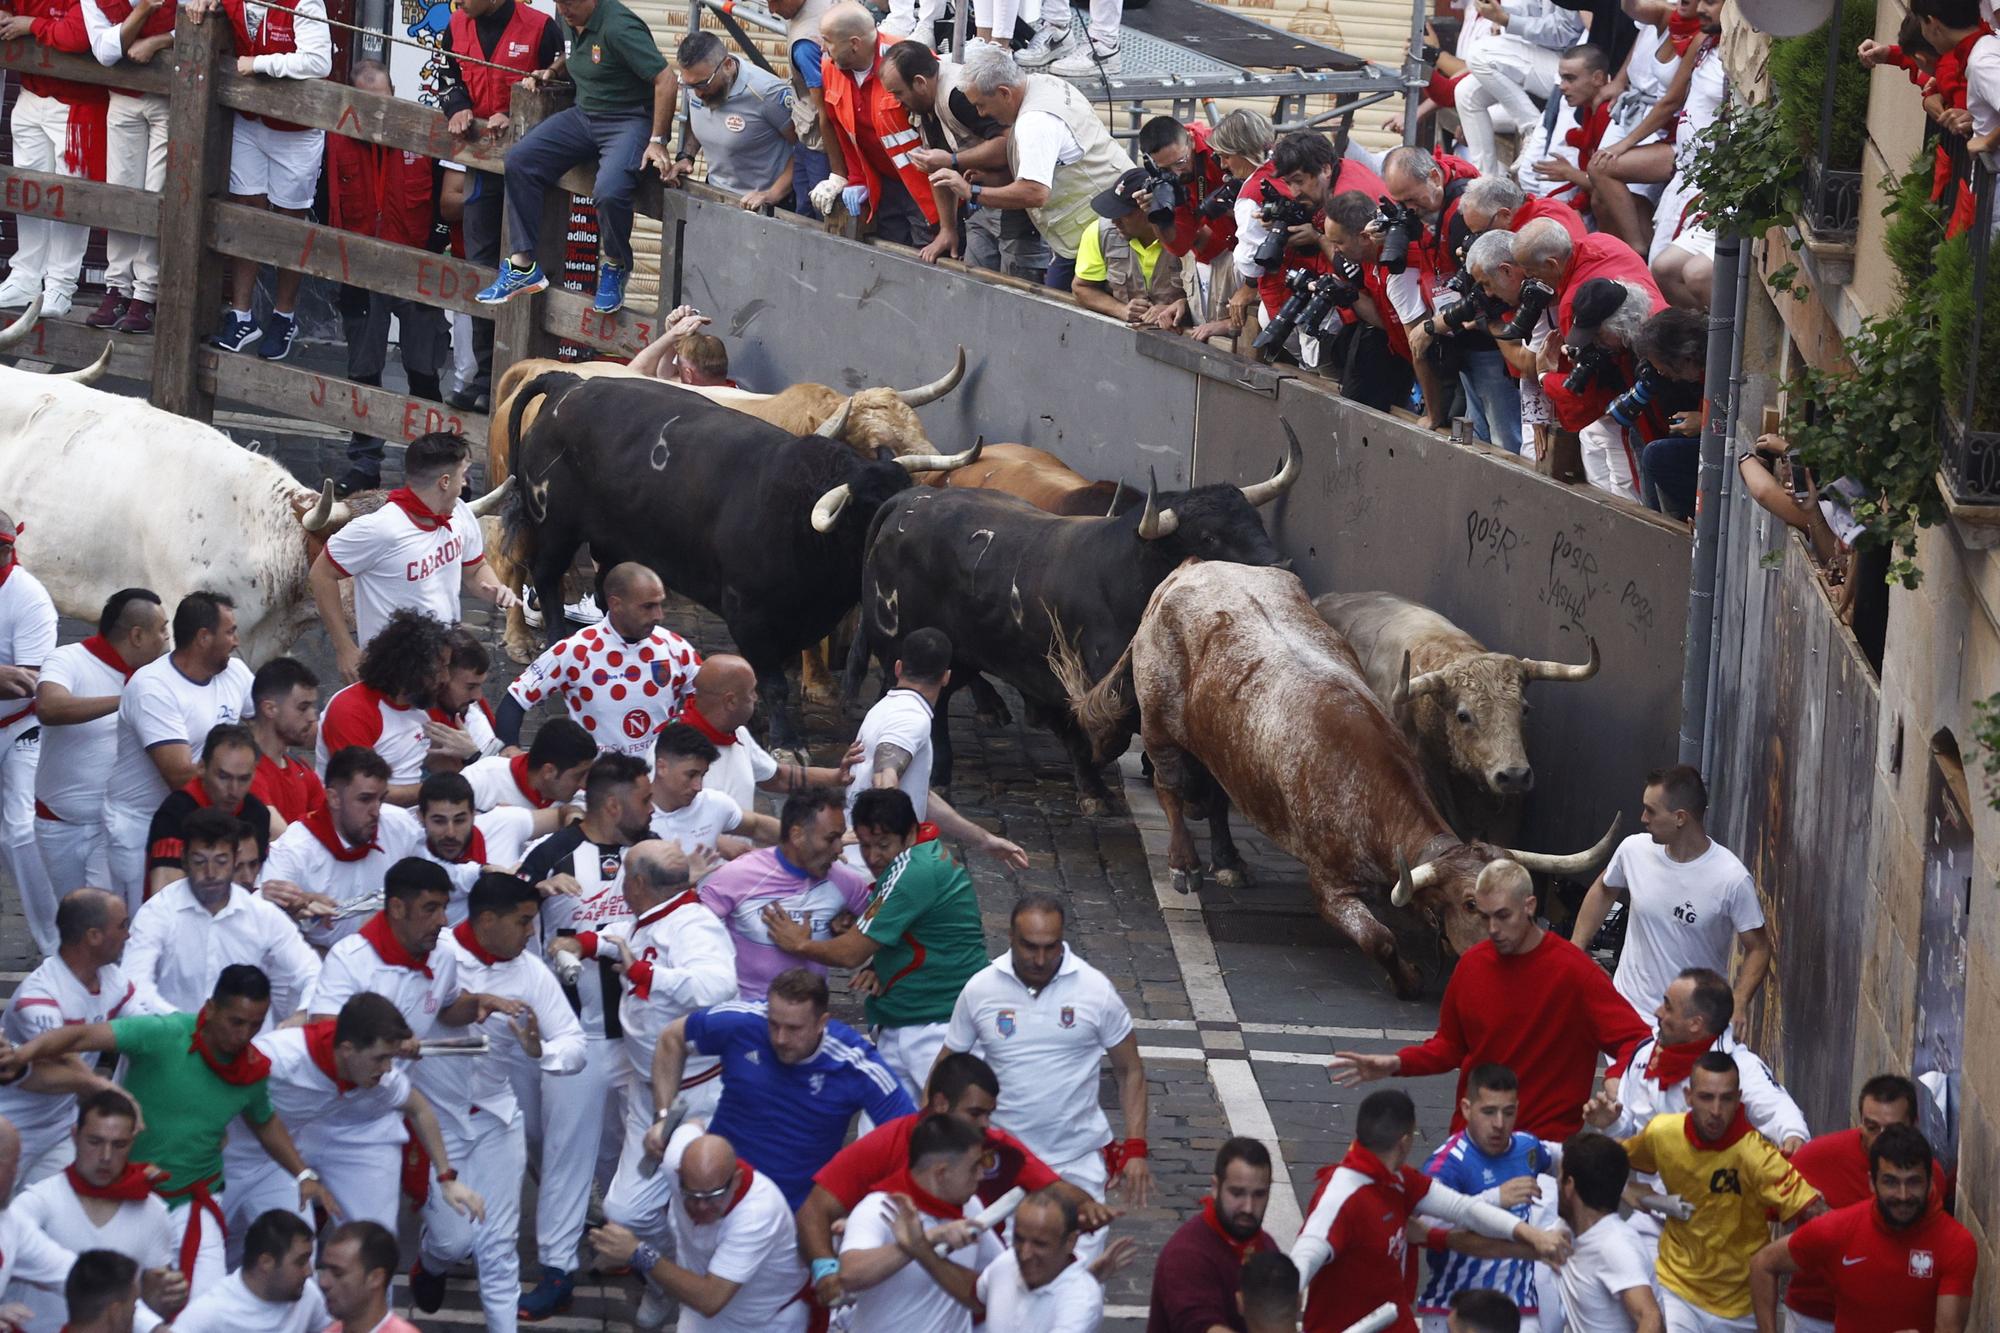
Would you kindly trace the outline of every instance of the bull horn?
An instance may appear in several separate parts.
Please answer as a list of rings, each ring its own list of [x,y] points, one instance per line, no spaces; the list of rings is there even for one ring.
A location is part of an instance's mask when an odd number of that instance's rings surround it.
[[[823,534],[830,532],[851,498],[851,487],[844,483],[826,492],[815,505],[811,513],[811,525],[816,532]]]
[[[8,348],[25,339],[40,316],[43,306],[43,298],[38,294],[31,301],[22,315],[0,332],[0,349]]]
[[[469,507],[474,517],[483,517],[499,512],[513,483],[511,475],[489,492],[470,503]]]
[[[1137,531],[1138,536],[1144,540],[1155,540],[1172,535],[1177,530],[1178,518],[1171,509],[1158,508],[1156,471],[1149,468],[1149,485],[1145,507]]]
[[[813,432],[814,436],[831,439],[842,439],[853,404],[851,397],[843,401],[837,412],[823,421]]]
[[[335,483],[330,478],[324,482],[319,499],[312,511],[300,520],[305,531],[315,533],[342,526],[352,518],[351,508],[343,501],[335,500]]]
[[[1428,671],[1412,679],[1410,674],[1411,666],[1411,652],[1405,650],[1399,683],[1392,692],[1390,703],[1393,708],[1399,708],[1416,698],[1432,694],[1443,688],[1446,675],[1441,671]]]
[[[1276,474],[1269,480],[1241,488],[1245,498],[1252,506],[1260,507],[1283,495],[1296,482],[1302,466],[1302,449],[1297,436],[1287,420],[1280,419],[1288,439],[1287,452]]]
[[[1588,680],[1598,673],[1600,665],[1600,655],[1593,635],[1588,640],[1589,655],[1587,663],[1579,665],[1523,658],[1522,665],[1526,678],[1531,681],[1537,680],[1567,682],[1579,682]]]
[[[1399,853],[1397,857],[1398,873],[1398,882],[1391,895],[1391,904],[1398,907],[1410,906],[1417,890],[1433,887],[1437,882],[1439,871],[1434,863],[1427,861],[1418,865],[1413,871],[1406,858]]]
[[[926,385],[912,389],[895,391],[902,402],[913,408],[924,406],[946,395],[956,388],[962,380],[966,367],[965,349],[959,345],[954,366],[945,376]]]
[[[983,450],[983,435],[976,438],[974,446],[960,453],[951,455],[925,454],[910,454],[898,456],[897,461],[910,473],[929,471],[950,471],[971,464],[979,458]]]
[[[1608,856],[1616,844],[1622,823],[1622,814],[1616,815],[1605,835],[1592,847],[1580,853],[1561,855],[1529,852],[1507,849],[1505,855],[1531,872],[1551,876],[1581,874],[1596,866]]]
[[[108,340],[103,351],[93,363],[81,369],[56,373],[51,377],[59,378],[85,385],[95,384],[105,373],[109,366],[113,354],[114,344]]]

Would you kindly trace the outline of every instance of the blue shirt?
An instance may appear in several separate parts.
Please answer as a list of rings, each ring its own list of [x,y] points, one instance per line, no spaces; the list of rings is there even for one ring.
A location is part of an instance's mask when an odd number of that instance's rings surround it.
[[[1496,1156],[1488,1156],[1463,1129],[1449,1137],[1425,1165],[1424,1172],[1443,1185],[1475,1197],[1523,1175],[1534,1176],[1553,1171],[1556,1158],[1536,1136],[1516,1132],[1507,1150]],[[1452,1296],[1464,1289],[1493,1289],[1510,1297],[1524,1314],[1538,1312],[1538,1303],[1532,1260],[1484,1259],[1455,1252],[1432,1254],[1426,1283],[1414,1307],[1420,1315],[1443,1315],[1450,1311]],[[1508,1211],[1527,1221],[1532,1204],[1524,1203]]]
[[[810,39],[802,38],[791,43],[789,57],[793,68],[801,83],[808,89],[822,87],[823,52],[819,43]]]
[[[899,1082],[870,1043],[845,1023],[829,1020],[819,1050],[798,1065],[782,1065],[770,1044],[765,1004],[738,1001],[719,1004],[688,1015],[685,1030],[689,1046],[722,1062],[722,1092],[710,1131],[729,1140],[740,1156],[775,1182],[794,1211],[803,1204],[812,1187],[812,1177],[842,1148],[854,1112],[865,1111],[877,1125],[916,1111]]]

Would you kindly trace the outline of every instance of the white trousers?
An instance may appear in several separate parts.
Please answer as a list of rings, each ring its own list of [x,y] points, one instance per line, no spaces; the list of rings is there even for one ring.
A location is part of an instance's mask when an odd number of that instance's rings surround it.
[[[944,1042],[947,1026],[946,1022],[892,1027],[877,1026],[870,1031],[871,1040],[884,1061],[895,1074],[914,1105],[921,1107],[925,1104],[923,1089]]]
[[[1482,174],[1498,174],[1502,171],[1495,136],[1503,128],[1525,135],[1534,133],[1542,114],[1532,96],[1548,97],[1556,85],[1560,55],[1557,51],[1501,34],[1478,44],[1466,60],[1470,79],[1460,85],[1456,103],[1467,151]]]
[[[1089,0],[1088,35],[1102,54],[1117,50],[1121,43],[1123,0]],[[1045,24],[1053,29],[1068,30],[1073,24],[1073,10],[1067,0],[1044,0],[1041,18]]]
[[[1755,1333],[1757,1324],[1753,1313],[1733,1318],[1726,1318],[1701,1309],[1670,1290],[1656,1288],[1660,1296],[1666,1333]]]
[[[88,821],[50,820],[39,817],[35,819],[35,838],[53,898],[58,902],[64,894],[77,887],[107,885],[110,881],[108,843],[104,822],[100,819]]]
[[[1678,168],[1657,200],[1654,216],[1654,232],[1647,256],[1649,264],[1657,260],[1663,251],[1671,245],[1695,210],[1690,206],[1699,194],[1683,170]]]
[[[929,36],[942,8],[943,0],[890,0],[890,15],[880,26],[884,32],[902,38],[916,37],[929,46]]]
[[[570,1273],[578,1266],[578,1253],[593,1184],[610,1181],[620,1152],[624,1090],[631,1068],[621,1040],[588,1039],[586,1067],[575,1075],[559,1076],[533,1071],[532,1078],[515,1073],[512,1077],[529,1152],[538,1164],[536,1247],[542,1264]]]
[[[105,820],[109,881],[104,887],[124,898],[131,913],[136,914],[144,900],[146,842],[151,818],[106,805]]]
[[[0,853],[20,894],[23,913],[36,947],[45,957],[56,953],[55,902],[35,835],[34,792],[40,752],[40,731],[31,714],[0,734],[0,841]],[[25,249],[29,218],[19,219]],[[23,100],[33,95],[22,92]]]
[[[175,1265],[179,1266],[178,1254],[187,1233],[198,1229],[199,1237],[196,1258],[191,1271],[183,1273],[188,1280],[190,1301],[197,1299],[227,1276],[224,1227],[213,1214],[190,1201],[171,1211],[176,1252]],[[229,1202],[226,1190],[214,1196],[215,1204],[227,1215]]]
[[[1607,493],[1638,503],[1640,498],[1637,483],[1637,458],[1633,448],[1627,442],[1627,433],[1608,418],[1601,418],[1579,432],[1582,461],[1588,484]]]
[[[450,1122],[441,1126],[446,1147],[463,1183],[483,1197],[486,1220],[478,1223],[452,1209],[434,1184],[424,1209],[419,1254],[425,1269],[438,1274],[470,1258],[476,1265],[486,1328],[494,1333],[517,1333],[521,1290],[518,1239],[521,1191],[525,1169],[525,1139],[520,1116],[504,1124],[486,1112],[474,1112],[477,1133],[464,1136]]]
[[[351,1126],[329,1131],[310,1124],[298,1131],[294,1138],[301,1155],[335,1197],[345,1221],[375,1221],[395,1234],[400,1214],[402,1143],[377,1138],[372,1130],[357,1133]],[[239,1130],[240,1120],[232,1123],[225,1149],[225,1176],[228,1182],[226,1215],[231,1239],[232,1263],[240,1252],[242,1235],[256,1218],[271,1210],[290,1212],[312,1221],[306,1210],[299,1207],[297,1181],[267,1154],[252,1135]]]
[[[1834,1333],[1834,1326],[1832,1322],[1807,1316],[1786,1308],[1784,1313],[1786,1333]]]
[[[603,1205],[607,1219],[624,1226],[649,1243],[664,1250],[670,1245],[669,1208],[673,1181],[662,1168],[647,1176],[640,1169],[644,1158],[643,1141],[654,1119],[651,1095],[642,1093],[628,1098],[619,1164]],[[706,1125],[714,1116],[723,1082],[717,1077],[684,1092],[675,1103],[686,1108],[686,1120]]]
[[[1094,1150],[1086,1155],[1060,1162],[1051,1161],[1047,1164],[1060,1178],[1085,1191],[1093,1199],[1101,1203],[1105,1201],[1108,1181],[1108,1166],[1101,1150]],[[1110,1227],[1079,1235],[1075,1248],[1078,1261],[1083,1264],[1091,1263],[1104,1251]]]
[[[87,227],[22,214],[17,216],[19,245],[13,260],[10,279],[19,278],[21,283],[70,298],[75,292],[89,236]],[[34,93],[21,89],[10,119],[14,166],[67,177],[80,176],[65,165],[70,123],[70,107],[59,100]]]
[[[164,189],[168,154],[168,98],[164,95],[131,96],[112,91],[107,110],[107,177],[110,184],[131,186],[157,192]],[[108,230],[106,287],[150,303],[156,301],[160,274],[157,239]]]

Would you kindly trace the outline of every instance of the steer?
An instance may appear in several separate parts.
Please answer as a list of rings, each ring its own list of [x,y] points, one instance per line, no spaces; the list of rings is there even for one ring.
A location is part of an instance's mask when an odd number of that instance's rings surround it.
[[[1241,862],[1228,834],[1228,802],[1234,802],[1266,836],[1304,864],[1321,916],[1383,967],[1399,997],[1418,995],[1422,978],[1370,907],[1419,905],[1453,955],[1484,937],[1469,904],[1478,872],[1490,861],[1509,858],[1544,874],[1579,874],[1607,855],[1617,835],[1617,822],[1595,848],[1573,856],[1539,855],[1457,838],[1430,799],[1414,750],[1369,688],[1350,645],[1317,614],[1300,581],[1286,570],[1190,560],[1159,585],[1127,653],[1142,720],[1141,735],[1170,830],[1168,860],[1177,886],[1199,886],[1200,862],[1185,820],[1187,806],[1208,803],[1215,865],[1240,872]],[[1106,683],[1072,697],[1080,723],[1097,735],[1118,707],[1105,705]]]
[[[923,627],[941,628],[954,648],[953,689],[985,673],[1017,688],[1032,720],[1056,732],[1070,752],[1084,813],[1099,813],[1110,796],[1099,769],[1129,739],[1138,722],[1129,707],[1120,712],[1121,736],[1094,748],[1068,715],[1066,686],[1049,664],[1058,643],[1079,656],[1086,672],[1102,673],[1129,643],[1155,585],[1191,554],[1269,565],[1280,559],[1255,510],[1293,485],[1303,464],[1301,448],[1287,423],[1288,451],[1274,478],[1252,486],[1210,485],[1162,496],[1149,489],[1143,509],[1098,518],[1056,517],[1012,496],[987,491],[920,488],[879,513],[862,576],[861,635],[849,660],[848,689],[856,689],[868,654],[891,664],[904,635]],[[952,771],[946,697],[935,710],[933,781],[945,786]]]
[[[508,525],[545,607],[558,605],[561,580],[581,544],[588,542],[601,572],[627,560],[654,568],[666,586],[723,617],[738,651],[755,667],[771,710],[773,747],[798,745],[783,672],[788,659],[828,634],[855,603],[866,533],[877,508],[910,485],[913,471],[952,468],[976,459],[980,446],[951,457],[913,453],[865,461],[844,445],[812,435],[795,435],[663,382],[614,376],[589,380],[554,371],[526,385],[513,408],[517,430]],[[549,398],[531,432],[518,434],[519,416],[529,395]],[[561,617],[550,615],[547,632],[551,644],[563,636]]]
[[[1600,660],[1594,638],[1589,639],[1589,661],[1580,665],[1525,659],[1486,650],[1477,640],[1432,609],[1383,591],[1323,595],[1313,601],[1318,612],[1353,647],[1371,689],[1399,720],[1419,757],[1435,802],[1460,836],[1506,842],[1518,835],[1525,795],[1535,783],[1521,731],[1524,689],[1532,680],[1582,682],[1597,674]]]
[[[1141,500],[1140,492],[1117,481],[1087,479],[1051,453],[1023,444],[988,444],[978,465],[926,479],[928,484],[993,491],[1016,496],[1049,513],[1066,516],[1095,517],[1119,513]]]

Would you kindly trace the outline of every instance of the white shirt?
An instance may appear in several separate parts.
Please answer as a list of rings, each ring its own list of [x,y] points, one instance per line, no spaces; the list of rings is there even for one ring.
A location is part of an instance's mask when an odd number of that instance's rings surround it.
[[[907,1263],[882,1283],[855,1294],[853,1327],[870,1330],[922,1330],[926,1333],[972,1333],[972,1312],[955,1300],[916,1263]],[[873,1249],[896,1243],[893,1229],[895,1210],[891,1195],[877,1191],[866,1196],[850,1214],[840,1246],[841,1252]],[[1002,1246],[995,1232],[983,1231],[975,1243],[949,1252],[945,1257],[950,1262],[979,1273],[1000,1257]],[[952,1220],[923,1214],[928,1223]],[[977,1208],[967,1208],[961,1216],[972,1217]],[[991,1324],[996,1333],[1007,1325]]]
[[[684,850],[700,847],[714,850],[718,836],[734,831],[743,822],[743,808],[728,795],[703,787],[689,804],[676,811],[664,811],[655,806],[651,814],[650,830],[662,840],[677,841]]]
[[[266,1023],[275,1025],[289,1016],[312,987],[320,971],[320,957],[305,943],[291,917],[262,896],[232,885],[228,901],[213,916],[197,901],[187,879],[177,880],[146,901],[134,916],[122,964],[136,989],[135,1002],[147,1006],[139,1012],[174,1010],[195,1014],[209,997],[223,967],[248,963],[264,970],[274,991]]]
[[[1063,960],[1049,984],[1033,995],[1014,972],[1010,950],[967,981],[954,1006],[943,1043],[949,1050],[979,1052],[1000,1079],[1001,1095],[992,1120],[1056,1168],[1104,1147],[1112,1138],[1110,1124],[1098,1102],[1099,1067],[1105,1052],[1134,1032],[1130,1012],[1110,981],[1066,946]]]
[[[87,989],[60,957],[49,957],[23,980],[0,1015],[0,1032],[16,1047],[43,1033],[65,1026],[101,1023],[142,1009],[132,1003],[137,989],[116,963],[99,970],[96,990]],[[66,1130],[75,1120],[75,1095],[34,1092],[17,1084],[0,1088],[0,1115],[24,1132]]]
[[[1728,977],[1737,935],[1764,926],[1765,920],[1748,870],[1730,851],[1712,839],[1708,851],[1685,865],[1671,860],[1663,846],[1642,832],[1621,841],[1602,875],[1607,885],[1628,894],[1626,939],[1614,977],[1615,987],[1650,1024],[1669,984],[1687,968],[1708,968]]]
[[[519,999],[531,1008],[539,1027],[543,1052],[539,1061],[531,1061],[519,1043],[507,1015],[494,1013],[482,1024],[459,1027],[436,1025],[434,1035],[441,1038],[487,1035],[491,1048],[486,1056],[441,1058],[419,1061],[414,1068],[413,1081],[432,1104],[440,1120],[468,1140],[476,1135],[479,1123],[472,1120],[473,1110],[510,1124],[520,1112],[508,1068],[570,1076],[582,1070],[587,1056],[584,1034],[551,970],[529,949],[509,961],[484,962],[461,941],[459,933],[472,934],[468,924],[441,936],[434,953],[449,953],[462,989]]]
[[[755,811],[757,786],[777,774],[778,762],[750,734],[746,726],[736,728],[734,745],[718,745],[719,756],[711,765],[704,779],[704,790],[728,796],[744,811]]]
[[[660,626],[642,641],[626,641],[607,619],[557,643],[542,654],[508,687],[508,695],[528,711],[549,694],[559,694],[570,717],[587,731],[602,749],[632,755],[652,763],[656,732],[679,715],[691,693],[699,657],[685,639]]]
[[[24,1187],[6,1209],[58,1246],[75,1254],[102,1248],[126,1255],[145,1269],[176,1266],[182,1230],[157,1194],[138,1201],[120,1203],[101,1227],[88,1217],[65,1172]],[[6,1293],[7,1300],[24,1302],[35,1314],[31,1329],[61,1329],[67,1315],[62,1290],[23,1285]],[[158,1326],[160,1321],[141,1303],[134,1324],[136,1331]]]
[[[340,1090],[335,1081],[311,1057],[304,1028],[293,1027],[262,1034],[253,1042],[272,1062],[267,1088],[273,1109],[295,1136],[307,1126],[337,1131],[342,1139],[355,1142],[364,1137],[404,1142],[401,1109],[410,1100],[411,1086],[407,1073],[393,1066],[375,1087]]]
[[[326,555],[337,571],[353,579],[358,644],[365,648],[395,610],[408,608],[428,614],[450,627],[461,620],[461,585],[464,571],[477,566],[483,557],[483,535],[468,503],[455,500],[448,523],[426,532],[399,505],[390,504],[347,523],[327,542]],[[324,23],[298,22],[297,29],[302,43],[309,31],[328,32]],[[278,56],[262,56],[259,61],[285,59]]]
[[[16,563],[0,584],[0,664],[40,668],[57,646],[57,610],[40,581]],[[26,697],[0,700],[0,727],[26,721],[33,714],[34,700],[32,690]]]
[[[231,1273],[194,1301],[172,1322],[175,1333],[318,1333],[331,1321],[317,1282],[309,1275],[299,1300],[284,1304],[267,1302],[248,1291],[239,1271]]]
[[[891,744],[911,754],[911,761],[899,777],[898,787],[909,796],[919,822],[926,818],[933,758],[932,727],[934,708],[929,700],[913,689],[897,688],[889,691],[867,712],[856,737],[862,748],[862,760],[853,770],[846,792],[846,810],[851,824],[852,809],[859,795],[872,786],[876,751],[881,744]]]
[[[986,1323],[996,1330],[1005,1329],[1012,1333],[1095,1333],[1103,1320],[1103,1288],[1081,1261],[1073,1261],[1045,1286],[1030,1290],[1020,1272],[1016,1250],[1009,1247],[978,1276],[977,1292],[986,1309]]]
[[[1558,1272],[1565,1316],[1570,1326],[1582,1333],[1632,1333],[1637,1326],[1626,1311],[1620,1294],[1637,1287],[1651,1287],[1653,1275],[1642,1240],[1625,1220],[1615,1214],[1604,1218],[1575,1239],[1571,1257]]]
[[[270,77],[308,79],[325,78],[332,70],[331,28],[323,21],[326,16],[323,0],[295,0],[295,52],[259,55],[254,58],[253,72]],[[253,1],[245,5],[246,24],[253,35],[258,31],[268,6]]]
[[[1975,43],[1966,63],[1965,74],[1968,82],[1967,105],[1973,117],[1974,137],[1987,135],[2000,121],[2000,37],[1988,33]],[[2000,151],[1985,155],[1989,166],[2000,164]]]
[[[468,847],[464,860],[449,862],[440,859],[427,843],[414,854],[445,869],[453,885],[446,915],[447,925],[456,925],[467,917],[470,889],[487,865],[511,868],[520,864],[534,835],[534,811],[521,807],[500,806],[474,816],[474,825],[483,843],[483,857],[474,855],[474,848]]]
[[[34,792],[37,801],[68,823],[93,823],[102,817],[107,782],[117,753],[118,717],[116,711],[86,722],[61,725],[42,724],[41,754]],[[77,699],[122,695],[127,680],[124,672],[96,656],[80,642],[58,647],[42,662],[40,683],[59,685]],[[0,711],[10,706],[0,701]]]
[[[354,994],[369,990],[393,1002],[419,1040],[429,1037],[436,1025],[438,1012],[453,1002],[461,992],[456,966],[457,955],[437,945],[417,969],[385,960],[369,939],[357,933],[342,940],[329,949],[316,984],[303,1009],[310,1015],[334,1016]]]
[[[639,1082],[635,1094],[649,1097],[652,1059],[660,1031],[695,1010],[738,998],[734,942],[724,924],[689,891],[648,911],[611,934],[624,936],[638,965],[629,972],[618,1012],[626,1049]],[[683,1089],[703,1080],[720,1066],[718,1058],[689,1050],[683,1072]],[[600,956],[616,955],[615,945],[599,951]]]
[[[796,1225],[791,1209],[774,1181],[746,1166],[752,1176],[747,1189],[726,1214],[711,1224],[697,1224],[687,1215],[678,1187],[671,1192],[670,1223],[676,1244],[675,1261],[693,1273],[739,1283],[737,1291],[717,1314],[709,1318],[683,1304],[679,1333],[798,1333],[807,1326],[811,1301],[797,1299],[806,1282],[807,1270],[798,1253]],[[676,1176],[688,1146],[707,1131],[700,1126],[684,1124],[674,1132],[661,1167]]]
[[[10,1295],[7,1288],[15,1282],[26,1283],[60,1292],[76,1256],[40,1231],[26,1215],[9,1206],[0,1212],[0,1295]]]
[[[239,659],[232,658],[224,669],[204,683],[185,676],[168,653],[138,669],[125,686],[117,716],[117,750],[105,791],[105,812],[148,821],[171,791],[148,753],[157,746],[176,742],[188,744],[192,761],[199,763],[208,732],[217,724],[238,722],[255,714],[249,697],[254,673]]]
[[[1715,1042],[1713,1049],[1730,1056],[1737,1066],[1744,1111],[1753,1126],[1773,1144],[1781,1145],[1793,1137],[1804,1141],[1812,1136],[1803,1112],[1760,1057],[1726,1033]],[[1638,1134],[1656,1115],[1681,1113],[1688,1110],[1688,1078],[1665,1090],[1644,1072],[1659,1042],[1656,1035],[1637,1046],[1629,1070],[1620,1085],[1621,1118],[1605,1132],[1622,1139]]]
[[[383,804],[372,850],[359,860],[345,861],[336,858],[305,820],[292,823],[271,846],[261,882],[288,881],[307,891],[323,894],[344,905],[371,898],[380,904],[386,870],[400,859],[421,854],[425,844],[421,823],[408,809]],[[306,937],[323,949],[358,930],[368,917],[366,913],[346,916],[329,924],[317,922],[305,928]]]
[[[1021,112],[1012,128],[1018,154],[1017,179],[1033,181],[1051,187],[1057,166],[1074,163],[1083,156],[1084,149],[1060,116],[1048,111],[1029,110]]]
[[[391,768],[391,784],[404,785],[422,782],[430,745],[425,729],[427,714],[422,708],[396,706],[390,699],[359,680],[334,693],[322,715],[315,747],[315,767],[323,780],[331,754],[354,744],[374,750]]]
[[[522,784],[521,775],[525,773],[525,755],[500,755],[496,754],[474,761],[460,771],[474,790],[474,811],[485,812],[502,806],[517,807],[531,810],[545,808],[550,804]]]

